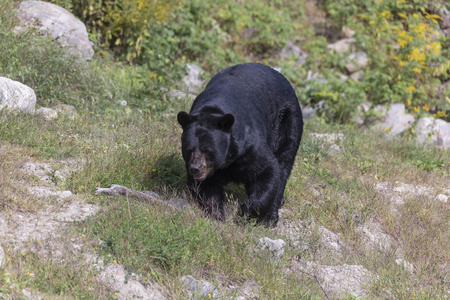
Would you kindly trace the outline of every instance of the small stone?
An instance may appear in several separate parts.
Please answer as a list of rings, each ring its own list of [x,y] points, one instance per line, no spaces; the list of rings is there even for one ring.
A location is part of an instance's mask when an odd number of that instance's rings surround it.
[[[328,49],[331,51],[336,51],[334,52],[340,53],[349,52],[353,46],[356,42],[357,41],[353,38],[349,38],[347,39],[343,39],[336,42],[328,45]]]
[[[396,259],[395,262],[398,265],[403,266],[405,270],[409,272],[411,274],[413,274],[414,270],[414,266],[410,263],[402,259]]]
[[[0,245],[0,267],[2,267],[4,263],[5,258],[5,254],[3,249]]]
[[[43,107],[42,107],[37,110],[36,109],[36,114],[38,114],[44,118],[45,120],[49,121],[58,117],[58,113],[54,110],[49,108]]]
[[[345,37],[348,38],[352,38],[356,33],[357,32],[353,30],[346,26],[343,26],[342,31]]]
[[[438,196],[437,194],[436,200],[440,201],[444,203],[447,203],[448,201],[448,199],[449,197],[443,194],[439,194]]]
[[[259,239],[259,244],[261,245],[261,249],[264,251],[268,250],[272,255],[278,258],[282,256],[284,252],[285,241],[281,239],[273,240],[267,237],[266,237]]]
[[[332,144],[328,150],[328,153],[333,156],[337,155],[342,154],[342,150],[338,145],[334,144],[333,145]]]
[[[188,289],[187,292],[190,296],[201,296],[210,298],[213,297],[217,297],[218,293],[218,290],[210,283],[206,281],[200,280],[196,280],[193,276],[189,275],[188,275],[181,277],[180,282]]]
[[[362,52],[358,52],[356,53],[351,53],[348,57],[349,63],[346,64],[345,67],[349,73],[355,73],[355,72],[360,70],[366,66],[368,64],[369,60],[366,53]]]
[[[78,114],[76,110],[73,106],[65,104],[60,104],[53,106],[51,109],[55,111],[59,114],[64,115],[68,117],[73,120],[78,117]]]
[[[61,193],[60,191],[59,197],[63,199],[64,199],[68,198],[72,196],[72,192],[70,191],[62,191]]]

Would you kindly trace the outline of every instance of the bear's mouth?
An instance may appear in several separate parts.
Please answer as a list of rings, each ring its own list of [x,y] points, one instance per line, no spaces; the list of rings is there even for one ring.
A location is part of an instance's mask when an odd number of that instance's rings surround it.
[[[197,181],[202,181],[207,177],[207,173],[203,174],[199,174],[193,175],[193,179]]]

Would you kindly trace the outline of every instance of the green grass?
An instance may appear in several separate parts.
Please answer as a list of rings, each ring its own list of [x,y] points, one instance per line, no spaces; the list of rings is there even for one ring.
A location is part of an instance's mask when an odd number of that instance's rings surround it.
[[[399,182],[432,187],[438,192],[450,185],[450,152],[415,143],[409,136],[388,138],[383,134],[350,125],[327,124],[311,121],[306,122],[304,135],[286,191],[286,201],[282,220],[301,225],[298,240],[289,242],[282,260],[274,261],[266,254],[258,252],[257,239],[264,237],[288,239],[283,233],[250,223],[245,225],[236,217],[237,201],[246,198],[241,185],[231,185],[226,189],[230,198],[229,211],[225,222],[217,222],[207,218],[197,209],[184,213],[120,197],[94,196],[95,188],[117,183],[133,189],[156,191],[165,201],[177,197],[186,197],[185,171],[180,149],[181,129],[174,118],[161,118],[162,113],[189,109],[191,101],[186,99],[176,100],[165,97],[159,86],[147,83],[141,78],[142,70],[105,57],[81,64],[63,55],[62,49],[32,32],[16,35],[11,32],[12,26],[5,17],[0,25],[0,75],[24,82],[35,89],[39,107],[65,103],[75,106],[80,116],[74,120],[64,117],[47,122],[38,116],[0,111],[0,212],[6,220],[18,213],[35,213],[51,204],[33,197],[26,188],[27,184],[42,184],[37,177],[20,172],[20,167],[27,161],[55,162],[73,160],[77,165],[64,180],[56,182],[59,189],[72,191],[75,196],[100,207],[100,211],[86,220],[68,225],[64,239],[81,239],[85,251],[100,254],[105,263],[118,262],[129,272],[140,275],[142,283],[156,281],[171,299],[188,298],[180,284],[181,275],[189,275],[212,282],[222,288],[229,285],[238,286],[252,279],[260,286],[259,298],[264,299],[324,299],[324,294],[314,278],[293,269],[293,263],[299,259],[331,265],[360,264],[378,277],[367,286],[370,299],[386,298],[386,290],[398,299],[445,299],[448,295],[450,273],[445,265],[450,259],[448,220],[448,205],[423,196],[407,196],[404,204],[392,209],[389,195],[382,194],[374,188],[381,182],[387,182],[394,186]],[[0,243],[6,253],[5,263],[0,269],[0,293],[19,298],[24,288],[47,299],[96,299],[115,298],[114,292],[98,282],[98,272],[85,262],[82,253],[64,253],[63,259],[34,254],[32,250],[38,241],[31,240],[26,251],[18,252],[5,240]],[[362,225],[373,219],[391,237],[393,246],[388,252],[368,248],[359,231]],[[328,252],[320,241],[320,225],[339,235],[347,246],[339,255]],[[330,145],[309,135],[313,133],[343,133],[345,138],[337,142],[343,151],[341,155],[331,155],[328,150]],[[410,274],[394,262],[399,247],[405,260],[415,265],[414,273]],[[5,11],[12,1],[5,1],[0,6],[0,12]],[[127,106],[119,105],[122,100],[127,100]],[[340,296],[349,300],[353,296]],[[235,291],[228,296],[237,296]]]

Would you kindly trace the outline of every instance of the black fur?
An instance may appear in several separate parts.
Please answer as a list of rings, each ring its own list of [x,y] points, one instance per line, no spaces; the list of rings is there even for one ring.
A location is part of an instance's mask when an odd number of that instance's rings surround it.
[[[223,215],[223,204],[225,200],[224,185],[230,182],[244,183],[249,200],[241,205],[241,211],[243,215],[256,218],[266,224],[276,225],[278,221],[278,211],[284,202],[283,196],[286,184],[292,168],[302,135],[303,126],[302,113],[295,92],[286,78],[270,67],[254,63],[248,63],[233,66],[223,70],[213,76],[203,92],[198,95],[191,108],[190,113],[182,112],[178,113],[178,121],[183,128],[182,141],[182,152],[188,174],[188,185],[195,194],[199,202],[214,216],[220,219]]]

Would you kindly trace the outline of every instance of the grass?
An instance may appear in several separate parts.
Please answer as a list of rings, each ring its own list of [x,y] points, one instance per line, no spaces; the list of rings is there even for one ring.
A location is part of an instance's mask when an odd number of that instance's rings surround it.
[[[179,281],[180,276],[189,274],[220,284],[238,284],[254,278],[259,285],[264,299],[296,298],[315,299],[323,296],[319,286],[305,275],[292,277],[284,271],[295,257],[310,260],[314,259],[323,264],[360,264],[378,276],[379,280],[372,283],[369,289],[373,298],[381,297],[387,288],[401,299],[410,297],[413,292],[425,299],[445,296],[447,269],[442,267],[449,258],[448,209],[445,204],[422,196],[411,196],[396,214],[391,210],[388,197],[379,194],[374,187],[380,180],[395,185],[396,181],[440,188],[448,186],[450,153],[415,144],[406,138],[388,139],[377,133],[348,126],[307,123],[305,134],[286,192],[287,219],[312,225],[313,235],[301,235],[301,242],[307,245],[305,249],[287,248],[284,258],[275,264],[266,256],[257,255],[257,240],[264,236],[287,239],[283,235],[259,226],[239,224],[231,214],[225,223],[218,223],[204,217],[197,210],[190,214],[176,213],[170,210],[121,198],[92,197],[95,187],[116,183],[140,190],[150,189],[157,192],[166,200],[175,197],[184,197],[184,170],[180,152],[180,130],[175,122],[150,121],[132,116],[123,111],[110,118],[100,118],[86,114],[77,120],[63,119],[48,123],[36,117],[5,113],[0,128],[3,150],[0,159],[3,168],[2,181],[3,209],[11,214],[18,210],[36,211],[41,207],[16,183],[23,175],[16,170],[26,160],[74,159],[84,162],[83,167],[74,171],[59,185],[102,207],[98,214],[74,226],[78,228],[70,234],[75,237],[80,235],[104,242],[100,245],[87,243],[109,262],[115,260],[124,265],[128,271],[142,275],[142,282],[157,281],[168,291],[171,297],[184,297]],[[19,275],[11,273],[19,256],[9,253],[4,273],[10,282],[50,295],[71,295],[76,298],[99,297],[105,290],[92,290],[85,294],[84,289],[93,289],[94,285],[85,286],[84,276],[95,276],[95,272],[86,270],[73,259],[63,263],[30,254],[31,262],[23,264]],[[388,252],[367,249],[366,242],[357,231],[360,226],[373,218],[392,238],[394,247]],[[349,248],[339,258],[323,251],[317,229],[320,225],[340,235]],[[346,138],[339,142],[343,150],[342,155],[330,155],[327,150],[330,144],[310,137],[309,132],[342,132]],[[415,272],[412,276],[394,263],[396,248],[401,248],[404,258],[415,265]],[[26,275],[26,270],[44,273],[50,285],[36,285]],[[418,158],[424,161],[446,161],[430,169],[415,164]],[[68,264],[75,269],[73,273],[61,276],[57,270],[66,268]],[[229,189],[230,194],[240,198],[241,188],[234,186]],[[66,287],[70,280],[76,287]],[[8,293],[14,294],[15,289],[7,289]],[[236,211],[236,204],[231,203],[232,210]]]

